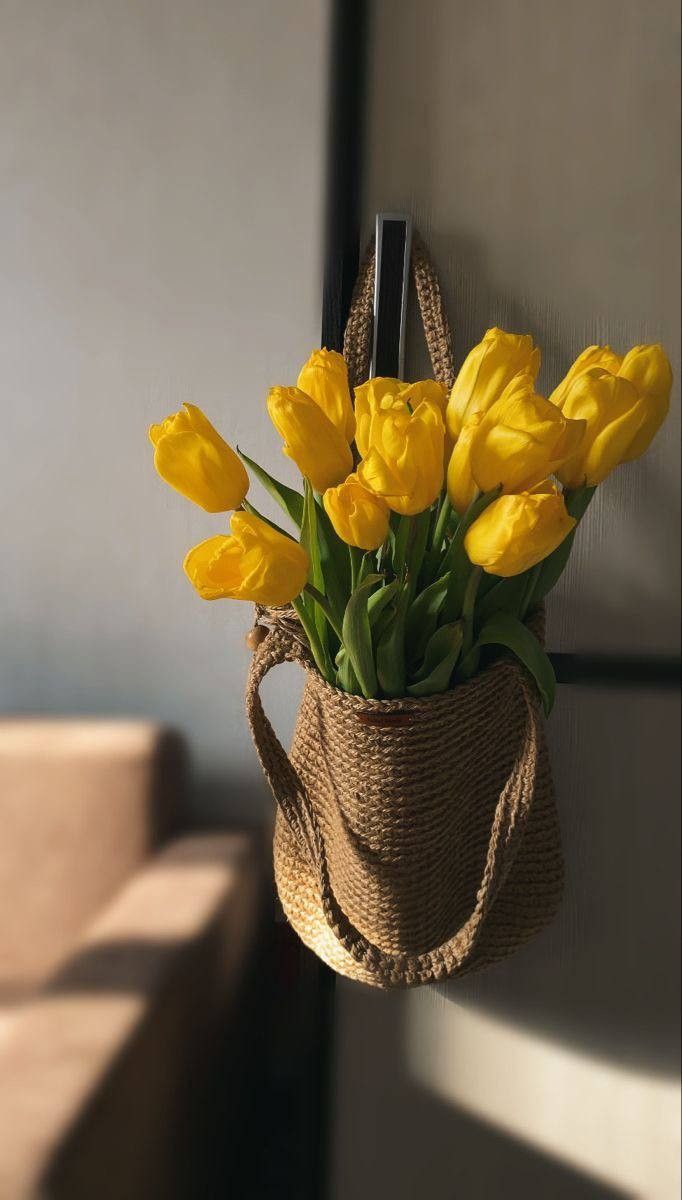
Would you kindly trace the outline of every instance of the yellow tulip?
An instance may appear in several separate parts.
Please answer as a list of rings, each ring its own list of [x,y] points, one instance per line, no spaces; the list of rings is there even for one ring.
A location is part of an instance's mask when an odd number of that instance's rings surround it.
[[[251,514],[236,511],[231,518],[231,535],[218,535],[210,538],[191,549],[184,560],[184,571],[202,599],[212,600],[223,598],[242,599],[265,605],[280,606],[291,602],[303,589],[308,578],[309,564],[308,555],[300,545]]]
[[[393,406],[401,391],[407,386],[403,381],[388,377],[374,377],[355,388],[356,444],[360,456],[366,457],[369,452],[372,439],[373,424],[378,413]]]
[[[159,475],[173,488],[209,513],[225,512],[240,506],[248,490],[249,482],[245,468],[236,454],[220,436],[200,409],[190,404],[185,404],[182,410],[168,417],[162,423],[149,426],[149,437],[155,448],[154,465]]]
[[[483,339],[467,356],[454,383],[447,406],[446,421],[448,432],[454,440],[458,437],[466,420],[478,412],[485,412],[498,400],[505,388],[515,376],[524,373],[535,379],[540,367],[541,357],[539,348],[535,347],[531,336],[512,334],[493,327],[487,331]]]
[[[471,467],[471,445],[478,433],[483,414],[477,413],[467,420],[455,444],[449,459],[447,471],[447,486],[449,499],[454,509],[462,515],[479,493],[479,489],[473,477]]]
[[[358,419],[357,444],[364,457],[357,470],[359,480],[367,488],[383,499],[393,511],[406,515],[414,515],[427,509],[440,493],[444,474],[444,423],[438,405],[426,394],[415,391],[412,396],[416,403],[413,409],[403,397],[405,386],[398,381],[372,380],[372,386],[356,404]]]
[[[445,421],[445,416],[448,396],[447,389],[444,384],[432,379],[428,379],[410,383],[404,383],[400,391],[400,397],[413,411],[423,399],[436,406]]]
[[[316,491],[321,492],[342,482],[352,470],[353,464],[352,452],[346,438],[329,419],[318,404],[300,389],[292,387],[275,387],[270,390],[267,402],[270,417],[285,443],[282,451],[295,462],[304,477],[308,479]]]
[[[549,396],[549,400],[559,408],[563,408],[564,401],[573,382],[578,376],[593,368],[599,367],[617,375],[623,358],[607,346],[592,345],[586,348],[576,359],[558,386]]]
[[[352,442],[355,432],[355,419],[349,389],[347,365],[342,355],[334,351],[322,349],[313,352],[299,374],[297,382],[297,387],[312,398],[333,424],[344,436],[347,442]]]
[[[640,457],[648,448],[653,438],[668,414],[673,378],[671,365],[660,344],[634,346],[624,357],[618,372],[619,376],[633,383],[639,394],[645,414],[641,427],[628,448],[623,461],[631,461]]]
[[[338,487],[329,489],[324,493],[323,500],[324,507],[338,536],[349,545],[355,546],[367,551],[376,549],[382,545],[388,535],[389,521],[389,510],[385,502],[361,484],[356,474],[352,474]]]
[[[443,385],[434,380],[426,380],[410,383],[390,377],[374,377],[355,389],[356,443],[360,456],[366,457],[372,443],[372,430],[374,419],[378,413],[393,408],[403,412],[406,404],[410,411],[414,411],[423,400],[438,410],[444,418],[447,392]]]
[[[563,412],[571,417],[583,418],[586,423],[586,434],[576,453],[567,460],[557,473],[563,484],[572,489],[585,485],[594,486],[602,482],[616,466],[625,461],[633,444],[642,434],[647,424],[650,410],[635,386],[630,380],[598,368],[594,368],[574,378],[563,403]]]
[[[530,489],[547,476],[554,473],[578,448],[585,432],[585,420],[569,420],[557,407],[535,392],[532,376],[520,374],[507,386],[499,400],[482,416],[476,430],[472,435],[469,454],[471,474],[480,490],[485,493],[501,485],[504,493],[515,493]]]
[[[535,566],[555,550],[576,525],[575,519],[569,515],[562,496],[548,480],[532,491],[519,494],[502,496],[487,507],[471,526],[464,539],[465,550],[471,562],[483,568],[486,572],[503,577],[515,576]]]
[[[637,459],[647,450],[653,438],[667,416],[672,385],[672,372],[669,360],[660,344],[636,345],[623,357],[607,346],[590,346],[578,357],[550,399],[564,410],[569,395],[582,397],[581,404],[585,405],[584,390],[573,391],[573,386],[577,378],[589,372],[592,379],[600,377],[593,374],[594,368],[600,368],[633,384],[639,396],[641,423],[625,450],[621,444],[620,458],[612,462],[609,470],[619,463]],[[613,419],[620,420],[623,414],[621,410],[627,395],[627,390],[615,390],[622,402]],[[596,419],[598,429],[603,429],[606,423],[606,415],[600,411]],[[604,393],[604,388],[597,388]]]

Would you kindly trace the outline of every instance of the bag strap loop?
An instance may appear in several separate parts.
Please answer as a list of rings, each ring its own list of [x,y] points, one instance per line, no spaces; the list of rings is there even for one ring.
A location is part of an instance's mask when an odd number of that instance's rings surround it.
[[[437,274],[426,247],[419,234],[415,232],[412,239],[411,256],[411,269],[427,345],[435,378],[449,389],[454,382],[455,372],[451,333]],[[353,388],[368,378],[371,358],[376,260],[374,236],[371,238],[361,263],[353,294],[345,332],[343,352],[349,369],[349,380]]]
[[[296,662],[310,668],[304,648],[281,629],[273,629],[254,653],[247,684],[246,710],[257,753],[281,813],[318,880],[320,899],[327,924],[345,950],[371,974],[385,983],[407,985],[445,978],[470,958],[485,916],[492,905],[512,865],[533,800],[535,783],[536,749],[540,735],[538,707],[532,688],[519,668],[518,675],[526,703],[528,719],[524,741],[519,757],[496,806],[484,869],[473,912],[459,930],[438,947],[421,954],[389,955],[367,939],[355,926],[338,903],[331,885],[323,837],[313,806],[294,767],[280,743],[263,709],[259,691],[262,680],[272,667],[284,662]]]

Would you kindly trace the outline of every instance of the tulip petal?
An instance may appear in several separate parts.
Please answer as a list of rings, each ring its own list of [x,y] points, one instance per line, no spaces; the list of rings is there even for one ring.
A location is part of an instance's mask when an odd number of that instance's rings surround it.
[[[231,535],[218,535],[199,544],[188,552],[184,564],[186,574],[201,597],[208,600],[227,598],[246,600],[266,605],[278,606],[291,602],[302,590],[306,583],[309,566],[308,556],[298,543],[251,513],[239,512],[233,514],[231,521]]]
[[[242,501],[248,489],[248,477],[242,463],[226,443],[221,450],[214,439],[208,440],[195,432],[189,431],[162,435],[156,445],[154,461],[157,472],[170,486],[208,512],[217,513],[236,508]]]
[[[342,482],[352,470],[353,460],[351,449],[343,433],[332,423],[318,404],[298,388],[275,387],[270,390],[267,401],[268,412],[278,432],[284,441],[283,453],[295,462],[302,475],[309,480],[315,490],[321,492]]]
[[[324,349],[313,352],[299,373],[297,387],[311,398],[322,410],[335,427],[342,433],[348,443],[352,442],[355,432],[355,417],[351,401],[348,379],[348,368],[343,356],[337,352]]]

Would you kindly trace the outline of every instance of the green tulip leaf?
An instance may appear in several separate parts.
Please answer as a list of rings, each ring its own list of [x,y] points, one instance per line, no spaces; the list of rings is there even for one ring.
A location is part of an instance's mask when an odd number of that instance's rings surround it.
[[[326,653],[329,654],[329,634],[331,622],[325,612],[324,602],[327,598],[321,560],[320,543],[318,536],[318,511],[311,485],[305,480],[304,509],[300,537],[301,544],[308,554],[310,563],[309,580],[314,592],[319,593],[321,604],[312,595],[312,608],[314,620],[320,641]]]
[[[556,549],[541,564],[534,590],[528,604],[537,604],[553,589],[563,573],[569,560],[577,531],[577,525]],[[579,524],[596,492],[595,486],[585,486],[563,494],[567,510]]]
[[[361,694],[361,689],[354,671],[346,648],[342,645],[336,657],[337,677],[339,687],[346,692],[352,694]]]
[[[506,612],[518,617],[520,613],[526,592],[528,580],[528,571],[514,577],[499,579],[476,604],[475,616],[478,623],[483,625],[491,617],[498,612]]]
[[[575,527],[554,551],[546,558],[542,562],[532,599],[535,604],[543,599],[554,587],[563,573],[568,562],[575,538],[576,531]]]
[[[447,690],[451,676],[462,648],[464,632],[462,621],[441,626],[433,633],[428,642],[422,666],[414,677],[412,685],[408,690],[413,695],[424,695]]]
[[[332,683],[334,679],[334,672],[327,648],[320,639],[316,625],[312,602],[302,594],[291,602],[303,627],[315,662],[322,676],[327,682]]]
[[[324,581],[324,589],[331,602],[334,609],[339,615],[343,613],[351,590],[350,565],[347,546],[337,536],[326,512],[321,504],[316,503],[316,520],[319,545],[319,556],[322,576]]]
[[[371,627],[368,612],[368,603],[371,590],[383,577],[375,574],[366,577],[350,596],[344,613],[342,630],[343,642],[363,694],[367,699],[376,696],[378,689],[378,684],[373,655]]]
[[[244,463],[269,494],[300,530],[303,522],[304,498],[300,493],[275,479],[264,469],[237,447],[237,452]]]
[[[532,675],[538,688],[545,713],[549,716],[555,699],[556,680],[550,660],[534,634],[517,618],[510,614],[501,612],[494,615],[484,626],[478,636],[475,649],[488,645],[498,645],[507,648],[516,656]]]
[[[409,607],[406,626],[406,644],[409,648],[410,662],[419,663],[423,658],[426,646],[437,625],[439,615],[447,593],[451,573],[447,573],[432,583],[419,594]]]
[[[372,629],[375,629],[379,618],[386,607],[394,598],[400,585],[398,579],[393,581],[370,595],[368,602],[368,613]]]
[[[390,618],[386,626],[381,632],[377,631],[377,645],[376,656],[378,681],[383,694],[391,699],[405,695],[406,670],[405,665],[405,631],[408,596],[407,588],[403,586],[397,596],[395,604],[384,610]]]

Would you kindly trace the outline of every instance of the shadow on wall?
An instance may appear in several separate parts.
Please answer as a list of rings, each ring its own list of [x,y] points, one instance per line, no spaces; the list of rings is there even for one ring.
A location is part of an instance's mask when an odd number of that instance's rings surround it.
[[[191,809],[193,825],[209,829],[229,827],[248,828],[268,828],[273,820],[274,802],[253,750],[252,770],[248,773],[234,773],[227,771],[213,774],[205,772],[198,773],[192,788]]]
[[[515,956],[480,976],[441,986],[440,993],[461,1005],[473,1006],[622,1065],[666,1075],[677,1074],[679,1059],[679,767],[673,752],[679,733],[679,701],[675,693],[607,691],[573,686],[560,688],[557,707],[549,732],[566,862],[566,892],[556,923]]]
[[[437,1097],[410,1078],[405,1059],[406,993],[372,993],[361,985],[344,983],[342,1018],[337,1048],[338,1061],[344,1064],[343,1095],[335,1090],[338,1112],[336,1151],[332,1167],[331,1200],[370,1200],[377,1196],[410,1200],[436,1194],[441,1200],[484,1200],[503,1195],[572,1200],[623,1200],[630,1194],[607,1185],[502,1132]]]

